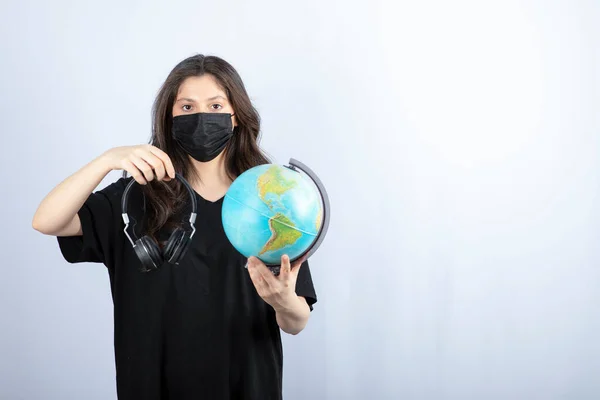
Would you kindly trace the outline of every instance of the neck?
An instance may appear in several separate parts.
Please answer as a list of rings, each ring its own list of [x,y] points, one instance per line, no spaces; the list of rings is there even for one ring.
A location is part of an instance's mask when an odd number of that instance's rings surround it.
[[[214,159],[208,162],[200,162],[190,157],[190,160],[199,179],[193,179],[190,183],[194,189],[200,193],[209,197],[217,197],[231,185],[231,179],[227,176],[225,164],[224,151]]]

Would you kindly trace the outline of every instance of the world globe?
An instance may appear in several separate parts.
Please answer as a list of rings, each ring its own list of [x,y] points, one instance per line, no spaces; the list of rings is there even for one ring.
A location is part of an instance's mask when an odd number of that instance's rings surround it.
[[[244,172],[235,179],[224,197],[222,208],[222,222],[226,235],[233,247],[246,257],[254,256],[260,259],[268,266],[276,266],[280,264],[282,255],[288,255],[292,262],[303,256],[308,257],[314,253],[324,239],[329,219],[329,202],[326,191],[321,182],[311,170],[299,161],[291,159],[290,166],[271,164],[259,165]]]

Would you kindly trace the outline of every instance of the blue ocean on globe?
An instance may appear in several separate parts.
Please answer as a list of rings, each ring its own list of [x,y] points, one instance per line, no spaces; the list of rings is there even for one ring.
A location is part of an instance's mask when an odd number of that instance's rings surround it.
[[[298,172],[277,164],[265,164],[250,169],[235,179],[225,196],[222,208],[222,221],[225,232],[232,245],[245,257],[256,256],[268,265],[280,265],[282,255],[287,254],[292,261],[305,253],[315,241],[321,227],[323,216],[323,207],[320,193],[311,180],[306,178]]]

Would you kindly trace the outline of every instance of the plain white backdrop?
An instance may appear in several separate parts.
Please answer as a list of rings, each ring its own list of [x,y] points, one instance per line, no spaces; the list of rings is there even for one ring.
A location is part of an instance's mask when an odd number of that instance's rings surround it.
[[[319,299],[305,332],[284,339],[284,393],[286,400],[315,399],[513,400],[592,399],[600,398],[600,206],[600,74],[600,5],[594,1],[306,1],[298,3],[274,1],[128,1],[29,1],[0,4],[0,126],[2,138],[2,254],[0,286],[0,400],[115,399],[112,308],[107,272],[101,264],[69,265],[62,259],[55,239],[33,231],[30,221],[40,200],[58,183],[109,147],[147,142],[150,132],[150,107],[160,85],[176,62],[197,52],[221,56],[237,67],[263,119],[263,148],[281,164],[295,157],[315,170],[328,189],[333,209],[329,236],[310,262]],[[117,179],[119,172],[112,172],[101,186]]]

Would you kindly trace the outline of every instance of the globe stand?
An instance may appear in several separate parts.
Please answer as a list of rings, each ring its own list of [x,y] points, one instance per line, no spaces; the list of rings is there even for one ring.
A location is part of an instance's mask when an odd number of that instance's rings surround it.
[[[285,165],[283,166],[298,173],[302,172],[312,180],[320,194],[323,204],[323,218],[322,225],[313,244],[303,253],[289,262],[293,263],[304,256],[307,259],[315,253],[322,243],[327,233],[330,219],[330,204],[327,192],[322,182],[316,174],[307,166],[301,162],[293,158],[289,159],[289,165]],[[277,264],[265,264],[277,277],[279,275],[281,266]]]

